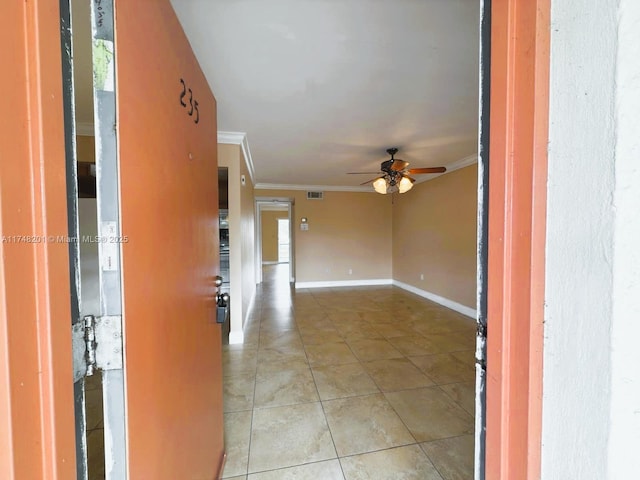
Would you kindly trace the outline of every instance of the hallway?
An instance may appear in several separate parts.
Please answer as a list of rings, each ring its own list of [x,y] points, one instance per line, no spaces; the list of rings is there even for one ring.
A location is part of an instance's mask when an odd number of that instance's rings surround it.
[[[292,290],[288,282],[288,263],[265,267],[263,284],[258,288],[253,312],[245,331],[245,344],[224,346],[224,403],[227,461],[223,478],[236,480],[331,479],[439,479],[473,479],[474,419],[474,359],[475,321],[393,286]]]

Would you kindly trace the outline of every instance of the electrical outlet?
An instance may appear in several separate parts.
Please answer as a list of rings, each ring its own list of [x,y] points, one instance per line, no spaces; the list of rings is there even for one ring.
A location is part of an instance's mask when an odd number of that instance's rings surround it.
[[[351,268],[348,270],[348,274],[351,275],[353,274],[353,270]]]
[[[420,275],[420,280],[424,280],[424,275],[422,272]]]

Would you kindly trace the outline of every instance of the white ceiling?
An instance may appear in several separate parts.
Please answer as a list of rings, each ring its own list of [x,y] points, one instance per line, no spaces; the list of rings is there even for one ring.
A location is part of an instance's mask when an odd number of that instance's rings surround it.
[[[397,157],[411,162],[411,167],[450,165],[469,159],[477,154],[479,0],[171,0],[206,77],[218,101],[218,128],[222,131],[247,133],[257,184],[353,187],[374,176],[345,174],[350,171],[377,171],[381,162],[387,158],[386,147],[400,147]]]

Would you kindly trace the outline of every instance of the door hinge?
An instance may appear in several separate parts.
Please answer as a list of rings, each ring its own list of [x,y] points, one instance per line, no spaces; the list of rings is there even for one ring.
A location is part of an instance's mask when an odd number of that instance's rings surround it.
[[[113,370],[122,369],[123,361],[122,353],[123,349],[122,336],[122,316],[107,316],[97,317],[89,315],[72,325],[73,353],[74,375],[74,383],[83,377],[93,375],[97,369],[104,370]]]

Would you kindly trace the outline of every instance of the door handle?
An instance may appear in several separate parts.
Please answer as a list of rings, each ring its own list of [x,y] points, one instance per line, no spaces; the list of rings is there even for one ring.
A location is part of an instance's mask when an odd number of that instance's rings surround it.
[[[220,290],[223,283],[223,279],[219,274],[215,278],[215,284],[217,288],[215,299],[217,311],[216,322],[220,324],[225,323],[228,317],[229,311],[229,302],[230,298],[229,294]]]

